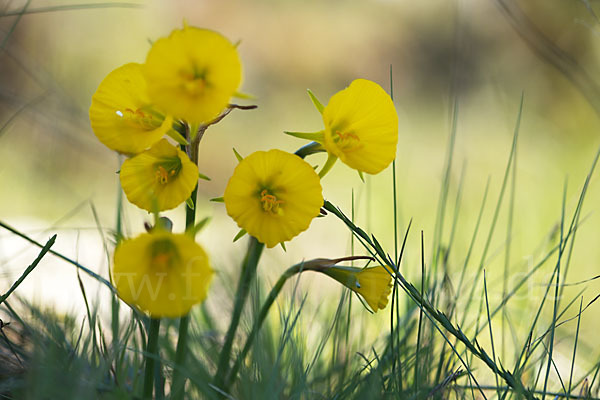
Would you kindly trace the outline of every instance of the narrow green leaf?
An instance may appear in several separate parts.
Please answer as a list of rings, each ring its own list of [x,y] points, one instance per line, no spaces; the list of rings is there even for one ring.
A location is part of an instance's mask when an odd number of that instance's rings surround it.
[[[186,230],[186,233],[194,237],[203,229],[210,220],[210,217],[206,217],[200,221],[193,226]]]
[[[213,198],[208,201],[214,202],[217,202],[224,203],[224,198],[222,197],[215,197],[217,198]]]
[[[210,181],[211,181],[211,178],[201,173],[199,173],[199,178],[203,180]]]
[[[365,183],[365,180],[364,175],[362,171],[357,170],[359,176],[362,182]]]
[[[298,138],[303,139],[309,140],[321,143],[324,141],[324,131],[312,132],[296,132],[284,131],[285,134]]]
[[[324,107],[322,104],[316,97],[310,89],[307,89],[307,91],[311,99],[311,100],[317,109],[322,115],[324,108]]]
[[[329,152],[327,160],[325,164],[319,173],[319,178],[323,178],[328,171],[332,168],[335,163],[337,159],[337,157]]]
[[[191,198],[187,198],[189,199],[186,199],[186,204],[188,207],[189,208],[193,210],[195,207],[193,200]]]
[[[186,146],[187,145],[189,145],[189,142],[177,131],[173,129],[172,129],[167,132],[167,134],[168,136],[175,140],[178,144]]]
[[[235,92],[233,96],[234,97],[241,99],[251,100],[255,100],[256,98],[256,97],[250,94],[239,92]]]
[[[280,245],[285,252],[287,252],[287,250],[284,242],[280,242]]]
[[[233,240],[233,242],[235,242],[241,238],[248,233],[245,231],[247,230],[241,229],[236,235]]]
[[[244,159],[243,158],[238,151],[234,148],[233,147],[233,151],[239,163],[240,162]]]

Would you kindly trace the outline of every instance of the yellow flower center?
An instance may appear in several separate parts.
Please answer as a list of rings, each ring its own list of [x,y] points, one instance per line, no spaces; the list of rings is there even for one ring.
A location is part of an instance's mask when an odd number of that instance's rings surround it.
[[[146,130],[153,130],[161,126],[162,122],[157,118],[147,111],[140,109],[133,110],[129,108],[122,111],[117,109],[116,113],[125,123],[136,128],[140,127]]]
[[[162,185],[168,184],[170,180],[176,177],[180,171],[182,167],[181,160],[177,157],[173,157],[175,158],[165,160],[165,161],[155,164],[155,180]]]
[[[174,243],[166,239],[161,239],[152,243],[150,251],[151,258],[151,262],[150,264],[153,270],[158,272],[165,271],[171,268],[180,258],[179,253]]]
[[[205,77],[205,73],[200,72],[194,68],[193,72],[184,71],[180,73],[183,82],[182,86],[187,93],[192,96],[198,96],[202,94],[205,90],[208,85]]]
[[[269,193],[268,189],[263,189],[260,194],[261,198],[260,199],[264,211],[276,215],[283,215],[283,210],[280,205],[285,202],[282,200],[278,200],[276,196]]]
[[[333,139],[336,145],[342,150],[346,152],[356,150],[360,147],[361,143],[360,142],[360,138],[355,134],[351,132],[341,132],[336,129]]]

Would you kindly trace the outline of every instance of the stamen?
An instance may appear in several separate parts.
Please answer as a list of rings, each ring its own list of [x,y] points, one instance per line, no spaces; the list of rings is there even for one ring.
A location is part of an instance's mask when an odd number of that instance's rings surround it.
[[[163,184],[163,185],[168,183],[169,177],[169,173],[167,173],[166,169],[161,165],[159,165],[156,170],[156,180]],[[175,171],[176,170],[170,170],[170,175],[173,176]]]
[[[349,151],[357,149],[360,145],[360,138],[355,134],[351,132],[345,132],[335,131],[335,135],[337,136],[334,140],[338,147],[345,151]]]
[[[140,109],[133,110],[129,108],[122,111],[117,109],[116,114],[120,117],[127,123],[132,126],[136,128],[142,127],[140,128],[147,130],[152,130],[160,126],[160,121],[154,119],[152,115]]]
[[[278,200],[277,197],[268,193],[267,189],[265,189],[260,192],[261,197],[260,201],[261,201],[264,211],[269,212],[273,214],[279,214],[279,215],[283,213],[283,211],[279,206],[285,202],[282,200]]]

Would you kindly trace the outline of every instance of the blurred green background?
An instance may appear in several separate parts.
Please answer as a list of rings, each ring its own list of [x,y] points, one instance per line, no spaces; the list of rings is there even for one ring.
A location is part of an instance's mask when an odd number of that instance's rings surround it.
[[[76,1],[0,1],[0,219],[42,241],[52,232],[58,232],[57,249],[106,276],[109,264],[102,240],[115,225],[119,159],[93,136],[87,114],[93,92],[107,73],[127,62],[143,62],[151,42],[186,23],[217,30],[233,41],[242,40],[239,49],[245,70],[242,91],[256,96],[257,111],[236,111],[207,132],[200,149],[200,171],[213,179],[199,185],[199,217],[210,216],[212,221],[199,237],[220,272],[207,303],[212,309],[229,309],[231,288],[245,250],[245,241],[231,242],[238,229],[225,213],[224,206],[207,200],[221,195],[236,163],[233,146],[243,155],[273,147],[293,151],[305,142],[284,135],[282,131],[320,131],[322,120],[305,93],[308,87],[324,102],[356,78],[369,78],[390,89],[390,65],[393,70],[393,95],[400,119],[397,168],[399,226],[402,234],[411,218],[413,223],[402,268],[409,280],[420,281],[420,230],[424,232],[426,252],[431,245],[455,102],[458,106],[457,130],[443,243],[449,242],[459,182],[463,182],[457,225],[448,264],[450,278],[454,283],[465,259],[488,178],[490,185],[481,230],[473,251],[472,270],[476,268],[491,223],[508,157],[522,93],[524,102],[517,153],[513,232],[507,236],[509,195],[505,198],[486,263],[490,301],[496,304],[501,300],[505,247],[510,240],[511,285],[550,247],[548,237],[560,221],[563,186],[568,176],[566,212],[569,221],[600,142],[599,23],[587,1],[402,1],[398,0],[326,1],[259,0],[247,1],[151,1],[86,8]],[[393,250],[392,177],[390,169],[362,183],[357,175],[339,162],[323,181],[325,197],[349,213],[354,192],[357,223],[375,234],[389,252]],[[288,266],[304,259],[345,256],[350,253],[350,236],[334,217],[315,220],[309,229],[287,245],[287,253],[279,248],[267,251],[258,273],[270,283]],[[60,310],[81,312],[82,303],[73,267],[47,257],[19,290],[22,296]],[[599,181],[594,174],[582,214],[586,219],[579,230],[567,282],[584,280],[600,274]],[[7,288],[37,253],[7,232],[0,232],[1,289]],[[554,258],[509,305],[516,321],[536,306],[555,264]],[[308,307],[337,302],[341,288],[318,277],[306,276],[301,279],[301,291],[309,291]],[[132,206],[126,206],[127,233],[139,234],[150,216]],[[584,304],[596,297],[600,286],[593,282],[566,289],[567,298],[585,287]],[[581,337],[599,328],[597,321],[584,315]],[[166,214],[175,221],[175,230],[183,230],[183,207]],[[103,236],[97,228],[91,205],[96,209]],[[587,312],[598,313],[596,303]],[[387,315],[377,315],[382,324]]]

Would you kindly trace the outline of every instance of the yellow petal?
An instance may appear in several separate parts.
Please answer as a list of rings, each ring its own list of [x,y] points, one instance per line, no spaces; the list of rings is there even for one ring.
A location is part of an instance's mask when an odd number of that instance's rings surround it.
[[[100,141],[112,150],[127,154],[136,154],[148,148],[162,138],[171,128],[173,121],[171,117],[165,117],[152,107],[147,92],[147,85],[142,73],[140,64],[131,63],[122,66],[109,73],[101,83],[93,96],[89,114],[92,129]]]
[[[160,107],[175,117],[194,123],[208,122],[216,117],[221,111],[225,109],[241,83],[241,63],[235,46],[219,33],[209,30],[192,27],[185,27],[180,30],[174,30],[169,37],[157,40],[149,51],[144,68],[144,73],[147,78],[150,98]]]
[[[375,312],[386,307],[388,302],[388,298],[392,287],[390,275],[383,266],[379,266],[361,269],[354,267],[329,267],[321,271],[360,295],[367,303],[371,309]]]
[[[189,198],[198,181],[199,172],[197,166],[189,160],[188,156],[176,147],[170,144],[166,139],[162,139],[149,149],[125,161],[121,167],[120,178],[122,187],[129,201],[139,207],[151,212],[157,212],[174,208]]]
[[[318,215],[323,202],[322,192],[319,177],[311,166],[298,156],[279,150],[271,150],[267,152],[258,151],[240,161],[228,183],[224,195],[227,212],[236,222],[238,226],[271,248],[282,242],[290,240],[308,228],[312,219]]]
[[[164,231],[154,231],[150,233],[145,233],[133,239],[123,241],[117,248],[114,255],[114,265],[112,271],[113,280],[120,297],[129,304],[149,313],[153,317],[177,317],[187,314],[193,305],[203,301],[206,297],[213,272],[205,252],[189,235],[172,233]]]
[[[394,105],[388,94],[377,84],[371,81],[363,79],[357,79],[351,83],[349,87],[335,94],[323,111],[323,120],[325,125],[324,146],[328,152],[336,156],[343,162],[352,168],[362,172],[375,174],[386,168],[395,158],[398,135],[398,119]]]

